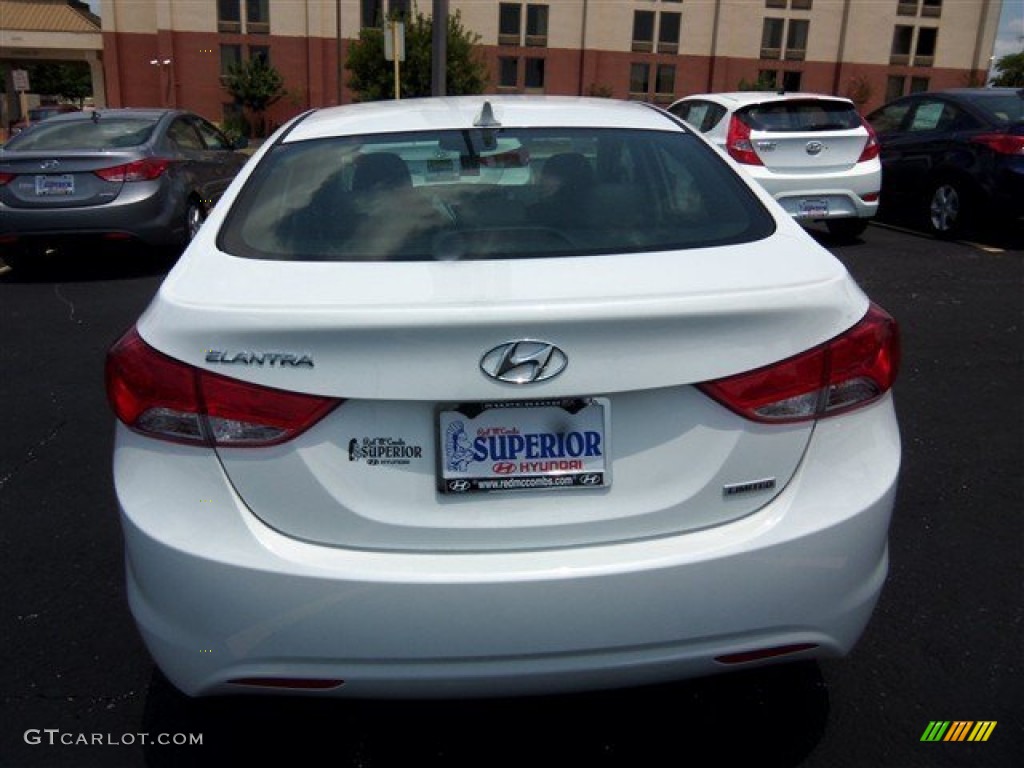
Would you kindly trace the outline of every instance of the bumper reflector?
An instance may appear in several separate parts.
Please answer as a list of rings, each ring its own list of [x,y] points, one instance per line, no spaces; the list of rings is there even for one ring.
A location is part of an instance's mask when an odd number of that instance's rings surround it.
[[[803,652],[817,648],[817,644],[811,643],[801,643],[730,654],[715,657],[715,661],[724,664],[739,664],[762,660]]]

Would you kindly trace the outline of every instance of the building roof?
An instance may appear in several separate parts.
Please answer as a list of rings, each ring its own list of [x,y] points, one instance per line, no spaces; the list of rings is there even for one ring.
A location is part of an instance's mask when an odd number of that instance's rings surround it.
[[[84,4],[76,3],[81,9],[74,7],[66,0],[0,0],[0,25],[6,30],[21,30],[45,32],[69,32],[96,33],[102,30],[97,17],[90,13]]]

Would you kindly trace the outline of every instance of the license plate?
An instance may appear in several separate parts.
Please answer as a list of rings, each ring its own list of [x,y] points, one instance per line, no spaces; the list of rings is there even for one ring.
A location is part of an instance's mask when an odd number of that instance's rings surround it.
[[[35,192],[37,196],[65,196],[74,194],[74,177],[70,174],[64,174],[62,175],[37,175],[35,178]]]
[[[445,494],[458,494],[503,491],[580,489],[609,487],[610,483],[607,446],[609,402],[604,398],[584,398],[571,400],[516,403],[477,404],[442,410],[439,414],[439,451],[438,490]]]
[[[799,215],[803,217],[826,217],[828,214],[828,201],[820,199],[810,199],[808,200],[801,200],[799,204]]]

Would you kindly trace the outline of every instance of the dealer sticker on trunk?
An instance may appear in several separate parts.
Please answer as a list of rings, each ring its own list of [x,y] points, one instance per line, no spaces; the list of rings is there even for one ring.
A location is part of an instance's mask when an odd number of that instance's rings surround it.
[[[439,415],[439,491],[450,494],[522,490],[546,490],[607,487],[610,483],[607,446],[608,400],[603,398],[584,398],[559,401],[520,403],[475,404],[442,410]]]

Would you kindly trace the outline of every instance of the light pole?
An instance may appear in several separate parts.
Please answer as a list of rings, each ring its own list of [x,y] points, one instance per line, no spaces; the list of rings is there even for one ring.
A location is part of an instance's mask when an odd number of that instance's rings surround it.
[[[173,76],[173,69],[167,73],[165,83],[165,67],[169,67],[172,63],[171,58],[165,58],[161,59],[151,59],[149,63],[157,67],[160,84],[162,106],[167,107],[169,95],[171,88],[171,79]]]

